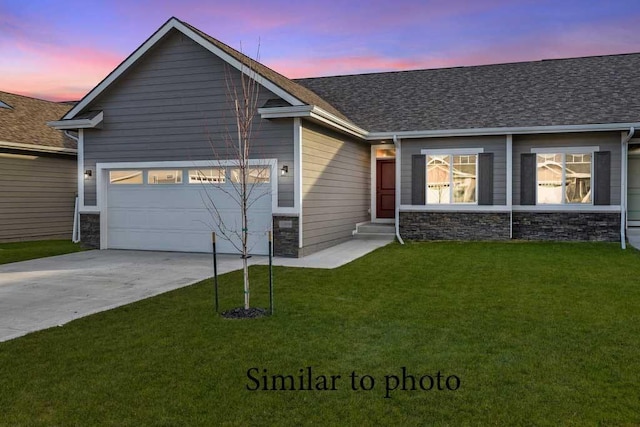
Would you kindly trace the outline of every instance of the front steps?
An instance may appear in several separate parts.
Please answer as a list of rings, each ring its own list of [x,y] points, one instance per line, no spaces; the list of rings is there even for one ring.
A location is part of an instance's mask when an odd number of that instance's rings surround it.
[[[387,223],[377,223],[367,222],[356,225],[356,230],[353,231],[353,237],[359,239],[373,239],[394,241],[395,237],[395,225]]]

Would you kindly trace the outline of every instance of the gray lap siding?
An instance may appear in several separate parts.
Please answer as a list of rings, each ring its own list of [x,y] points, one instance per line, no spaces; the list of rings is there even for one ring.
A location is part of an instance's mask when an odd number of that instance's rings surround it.
[[[356,224],[370,219],[370,145],[304,121],[302,133],[302,209],[303,253],[307,254],[351,238]]]
[[[228,95],[227,84],[228,79],[239,82],[240,72],[189,39],[173,31],[92,104],[89,109],[104,111],[104,120],[101,129],[84,130],[84,167],[94,169],[98,162],[126,162],[231,159],[235,157],[232,147],[237,146],[233,105]],[[294,202],[293,191],[293,120],[265,120],[255,117],[250,158],[276,158],[280,164],[288,164],[291,172],[285,177],[274,176],[278,181],[278,206],[291,208]],[[93,179],[85,182],[85,205],[94,206],[96,202],[96,187]],[[277,96],[261,86],[259,93],[258,106]]]

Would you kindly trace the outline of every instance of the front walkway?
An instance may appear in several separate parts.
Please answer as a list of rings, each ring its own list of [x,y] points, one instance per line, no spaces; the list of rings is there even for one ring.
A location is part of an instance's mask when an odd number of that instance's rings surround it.
[[[210,254],[134,251],[106,250],[81,252],[58,256],[0,265],[0,342],[21,336],[31,332],[65,324],[72,320],[120,306],[192,284],[212,276],[212,258]],[[316,268],[334,268],[352,261],[388,243],[388,241],[362,240],[355,239],[300,259],[274,258],[274,265]],[[236,255],[220,255],[218,259],[218,272],[222,274],[241,268],[241,259]],[[268,264],[268,257],[255,257],[250,259],[252,264]]]

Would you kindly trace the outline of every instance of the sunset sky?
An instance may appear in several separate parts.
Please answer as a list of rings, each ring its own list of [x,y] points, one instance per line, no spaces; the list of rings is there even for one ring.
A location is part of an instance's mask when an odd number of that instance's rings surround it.
[[[580,56],[640,52],[640,0],[531,0],[423,1],[395,0],[269,1],[229,0],[109,0],[0,0],[0,90],[53,100],[78,100],[111,71],[171,16],[176,16],[218,39],[254,57],[260,43],[260,61],[288,77],[304,77],[424,68],[459,66]]]

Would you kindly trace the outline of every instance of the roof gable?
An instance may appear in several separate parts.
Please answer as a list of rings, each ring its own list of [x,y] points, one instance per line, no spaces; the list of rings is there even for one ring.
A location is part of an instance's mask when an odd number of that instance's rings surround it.
[[[73,119],[82,112],[100,95],[154,46],[170,31],[175,29],[191,39],[233,67],[259,82],[263,86],[292,105],[296,106],[305,105],[317,105],[346,120],[344,116],[339,111],[305,87],[296,83],[254,60],[186,23],[175,18],[171,18],[91,91],[72,109],[64,116],[63,120]]]

